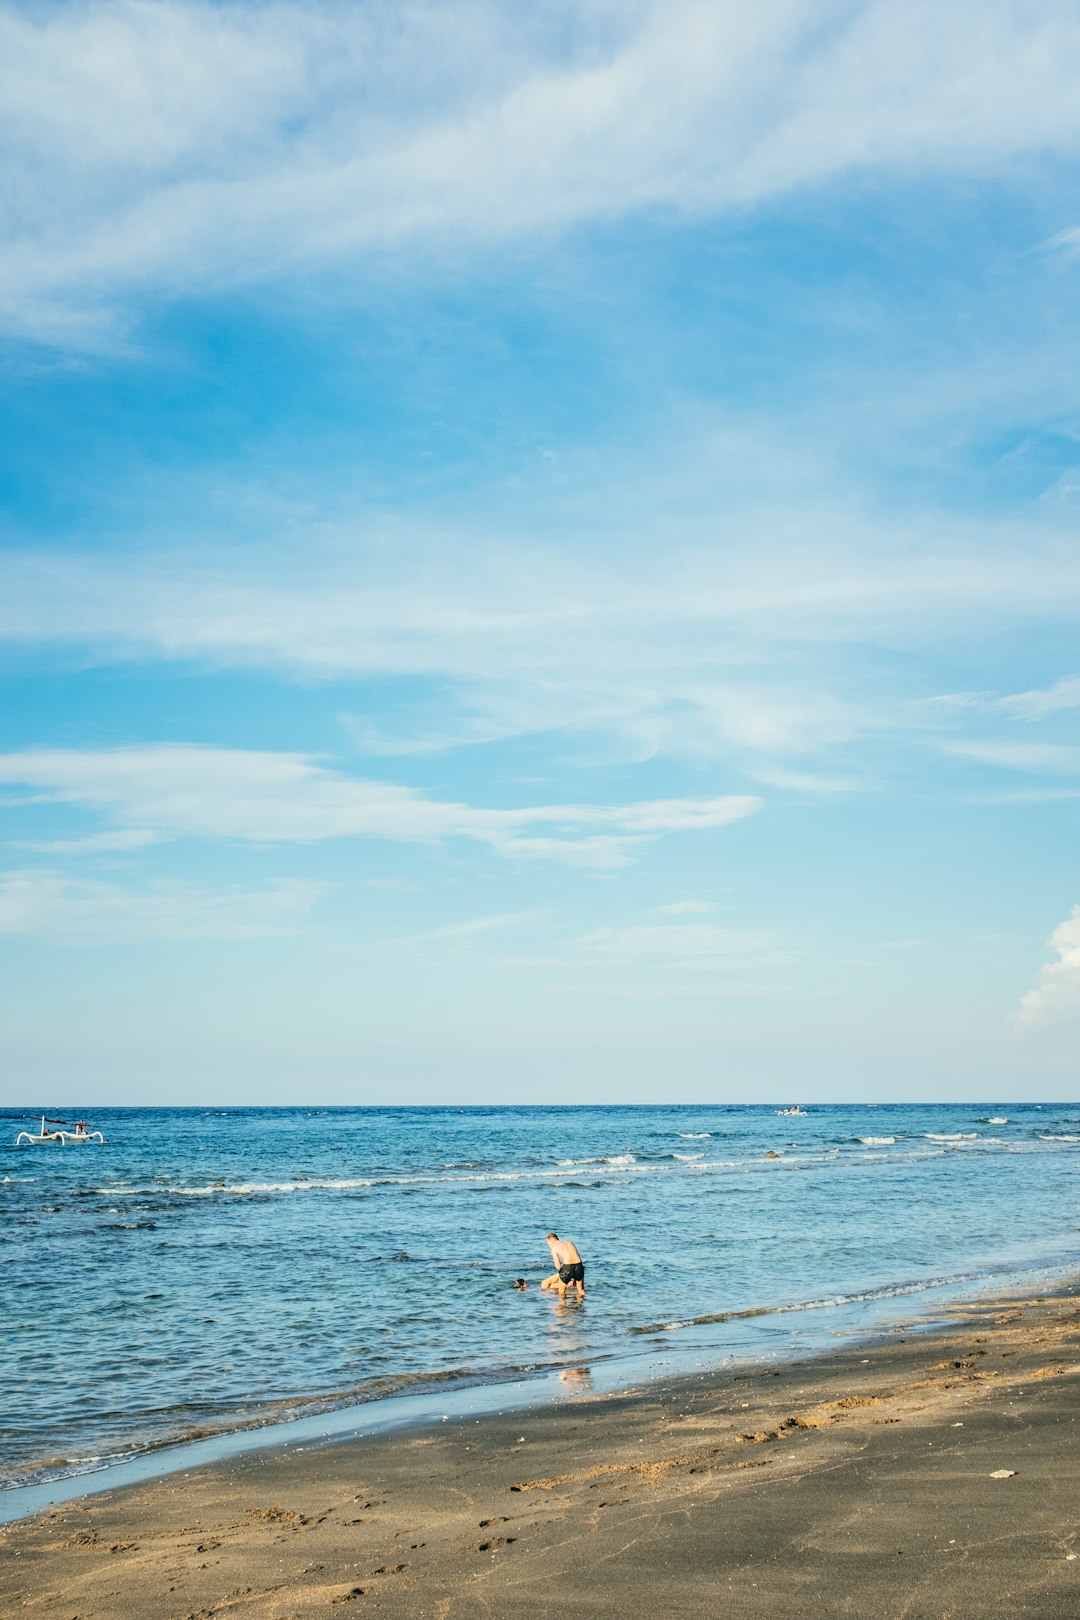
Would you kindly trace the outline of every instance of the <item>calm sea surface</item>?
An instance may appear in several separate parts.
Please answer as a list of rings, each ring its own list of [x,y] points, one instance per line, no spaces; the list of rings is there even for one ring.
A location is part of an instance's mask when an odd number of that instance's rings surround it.
[[[1080,1264],[1080,1105],[810,1107],[805,1118],[780,1118],[773,1107],[108,1110],[93,1115],[105,1146],[14,1147],[30,1115],[0,1111],[0,1483],[7,1486],[77,1473],[164,1442],[458,1381],[512,1379],[560,1367],[611,1382],[712,1359],[797,1353],[833,1334],[867,1330],[894,1314]],[[534,1287],[549,1269],[543,1235],[551,1228],[576,1240],[588,1264],[587,1301],[562,1306]],[[515,1295],[517,1274],[534,1286]]]

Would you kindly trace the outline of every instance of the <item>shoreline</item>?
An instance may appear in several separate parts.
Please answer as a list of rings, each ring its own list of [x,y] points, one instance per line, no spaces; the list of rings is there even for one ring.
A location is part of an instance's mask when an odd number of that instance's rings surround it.
[[[1080,1277],[1073,1275],[1034,1296],[1013,1290],[932,1311],[809,1358],[683,1374],[618,1393],[586,1393],[522,1410],[460,1415],[352,1438],[260,1450],[128,1486],[111,1484],[0,1530],[0,1598],[29,1612],[94,1620],[177,1620],[229,1609],[266,1617],[332,1614],[340,1602],[361,1600],[380,1614],[459,1620],[484,1608],[497,1615],[622,1614],[631,1601],[688,1616],[723,1598],[742,1616],[841,1613],[972,1616],[1001,1609],[1009,1592],[1025,1614],[1072,1615],[1080,1605],[1080,1484],[1073,1464],[1080,1412]]]
[[[129,1455],[119,1453],[85,1468],[0,1489],[0,1528],[59,1504],[235,1459],[248,1453],[363,1437],[443,1420],[519,1412],[567,1400],[566,1381],[581,1370],[564,1362],[535,1368],[507,1370],[505,1377],[482,1371],[422,1375],[382,1394],[333,1405],[333,1397],[297,1397],[294,1404],[307,1407],[294,1417],[252,1418],[211,1431],[149,1442]],[[827,1355],[840,1337],[859,1345],[889,1334],[896,1316],[920,1305],[932,1312],[928,1325],[948,1314],[953,1303],[964,1309],[991,1293],[1002,1298],[1011,1293],[1064,1286],[1074,1272],[1043,1264],[988,1271],[981,1287],[970,1288],[976,1278],[932,1279],[884,1285],[879,1293],[851,1295],[850,1299],[802,1302],[712,1313],[696,1319],[632,1329],[633,1334],[654,1339],[655,1349],[637,1348],[590,1358],[588,1381],[591,1393],[604,1397],[645,1390],[677,1378],[738,1372],[766,1363],[798,1363]],[[724,1352],[715,1346],[657,1337],[669,1332],[731,1322],[760,1324],[770,1318],[796,1319],[803,1334],[782,1346],[759,1344]],[[863,1322],[849,1315],[847,1326],[837,1326],[856,1303],[863,1305]]]

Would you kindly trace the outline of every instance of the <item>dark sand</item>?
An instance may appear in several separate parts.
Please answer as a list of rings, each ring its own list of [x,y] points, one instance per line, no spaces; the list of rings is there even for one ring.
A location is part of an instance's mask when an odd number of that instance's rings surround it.
[[[0,1613],[80,1620],[365,1615],[440,1620],[558,1616],[730,1616],[745,1620],[848,1615],[908,1620],[1025,1615],[1078,1620],[1080,1605],[1080,1303],[1070,1288],[1054,1296],[981,1304],[928,1331],[907,1331],[774,1372],[714,1373],[615,1397],[583,1398],[526,1414],[457,1422],[293,1451],[284,1448],[70,1503],[0,1531]]]

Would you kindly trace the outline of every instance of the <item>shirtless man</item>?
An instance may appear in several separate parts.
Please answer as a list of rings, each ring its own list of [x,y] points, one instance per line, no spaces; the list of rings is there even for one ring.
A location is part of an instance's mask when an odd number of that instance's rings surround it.
[[[584,1275],[584,1264],[576,1245],[571,1240],[560,1240],[555,1232],[548,1232],[546,1239],[556,1271],[553,1275],[544,1279],[541,1284],[542,1289],[558,1291],[560,1299],[564,1299],[570,1287],[576,1286],[579,1299],[585,1297]]]

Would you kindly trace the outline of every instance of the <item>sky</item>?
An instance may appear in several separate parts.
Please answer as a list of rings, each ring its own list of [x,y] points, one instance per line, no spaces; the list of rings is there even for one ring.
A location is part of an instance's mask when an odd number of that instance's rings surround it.
[[[185,0],[10,0],[0,10],[0,1091],[4,1105],[1061,1100],[1080,1088],[1080,14],[1057,0],[762,0],[376,0],[193,4]]]

